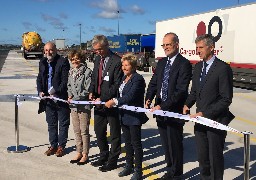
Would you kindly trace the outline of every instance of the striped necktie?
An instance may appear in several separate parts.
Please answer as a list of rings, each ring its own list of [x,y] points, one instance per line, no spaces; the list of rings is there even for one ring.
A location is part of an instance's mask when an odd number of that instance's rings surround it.
[[[162,100],[165,101],[166,101],[168,94],[168,87],[169,77],[171,65],[171,61],[169,60],[167,60],[166,66],[165,66],[163,78],[162,85]]]

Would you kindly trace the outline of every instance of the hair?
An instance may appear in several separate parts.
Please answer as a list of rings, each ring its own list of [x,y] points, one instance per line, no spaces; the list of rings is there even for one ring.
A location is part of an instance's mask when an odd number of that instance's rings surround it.
[[[108,48],[109,44],[108,41],[106,37],[107,36],[101,35],[95,35],[92,40],[92,45],[98,44],[98,43],[104,46],[107,46]]]
[[[72,58],[76,56],[77,57],[79,58],[81,63],[84,63],[85,61],[85,54],[82,50],[78,50],[75,49],[71,50],[68,54],[68,58],[71,62],[72,60]]]
[[[200,41],[204,41],[206,45],[207,46],[211,46],[215,47],[215,43],[212,35],[208,34],[206,34],[198,36],[195,40],[195,43],[198,43]]]
[[[132,53],[126,53],[128,54],[124,54],[122,57],[121,61],[123,62],[124,61],[128,61],[130,65],[131,65],[133,70],[136,70],[137,66],[137,56]]]
[[[171,35],[173,36],[173,40],[175,43],[179,43],[179,37],[177,36],[178,35],[172,32],[168,32],[170,33],[167,33],[163,36],[165,37]]]

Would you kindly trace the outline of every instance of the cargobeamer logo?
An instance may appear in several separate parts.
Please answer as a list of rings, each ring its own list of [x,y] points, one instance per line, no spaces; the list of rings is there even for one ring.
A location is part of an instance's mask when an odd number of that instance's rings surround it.
[[[215,16],[209,21],[208,26],[208,34],[212,35],[214,39],[215,42],[217,42],[220,38],[222,34],[223,26],[221,18],[217,16]],[[206,34],[206,27],[207,29],[205,22],[201,21],[197,26],[197,31],[196,29],[197,36],[201,35]],[[214,23],[218,23],[218,33],[215,37],[212,33],[212,26]]]

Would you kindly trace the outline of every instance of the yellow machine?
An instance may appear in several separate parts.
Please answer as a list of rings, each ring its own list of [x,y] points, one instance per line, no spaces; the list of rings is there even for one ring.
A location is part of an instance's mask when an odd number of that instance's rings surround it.
[[[36,57],[41,58],[43,55],[43,45],[41,37],[38,33],[34,32],[27,32],[23,33],[22,37],[23,55],[26,60],[27,58],[27,57],[31,55],[35,55]]]

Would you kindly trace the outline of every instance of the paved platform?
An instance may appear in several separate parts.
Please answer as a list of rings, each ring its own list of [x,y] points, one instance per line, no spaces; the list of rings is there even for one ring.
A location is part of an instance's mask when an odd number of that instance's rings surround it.
[[[119,178],[117,174],[121,171],[125,162],[125,158],[124,150],[120,157],[118,164],[118,169],[104,173],[89,164],[81,166],[68,163],[76,153],[75,148],[74,134],[71,124],[69,131],[69,137],[66,150],[66,155],[62,157],[52,156],[48,157],[43,154],[47,149],[49,145],[47,127],[44,114],[37,115],[38,101],[25,101],[19,108],[19,124],[20,144],[30,147],[30,151],[22,153],[7,153],[7,147],[16,145],[15,137],[14,114],[14,94],[36,95],[36,77],[38,69],[38,59],[24,60],[21,55],[14,51],[10,51],[1,70],[0,77],[0,107],[1,111],[0,116],[0,180],[14,180],[37,179],[41,180],[54,179],[63,179],[67,180],[80,179],[130,179],[130,176]],[[142,135],[142,139],[144,151],[143,168],[143,179],[155,179],[163,175],[165,165],[163,151],[155,121],[149,114],[150,120],[143,126]],[[248,107],[255,107],[256,103],[256,93],[251,91],[235,89],[234,105],[230,108],[239,116],[229,125],[240,130],[248,130],[255,132],[254,110],[249,108],[245,110],[241,110],[241,108]],[[228,133],[225,149],[225,172],[224,179],[235,179],[239,180],[243,178],[243,137],[239,134]],[[199,179],[199,174],[193,130],[193,123],[188,122],[184,127],[184,179]],[[89,157],[91,162],[97,159],[99,151],[97,145],[94,131],[93,130],[93,115],[90,130],[91,137],[90,148],[91,146]],[[251,179],[256,178],[256,140],[254,134],[251,141],[251,158],[250,175]],[[148,83],[151,77],[151,73],[141,72]],[[88,67],[93,67],[93,63],[88,63]]]

